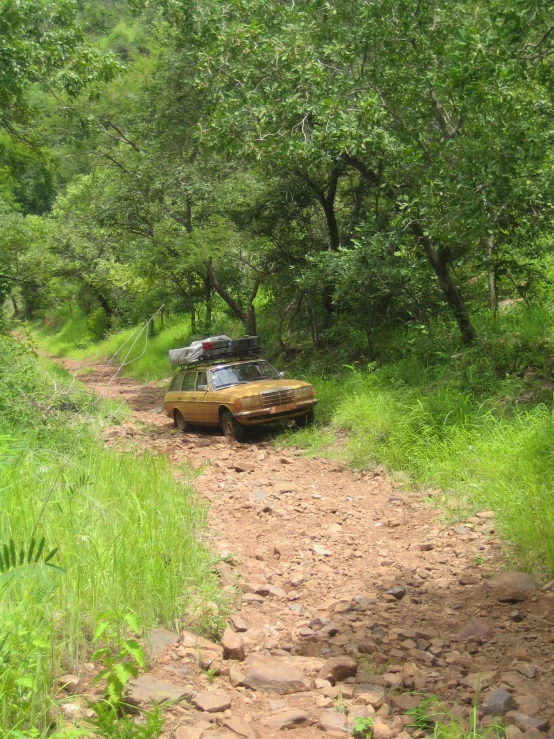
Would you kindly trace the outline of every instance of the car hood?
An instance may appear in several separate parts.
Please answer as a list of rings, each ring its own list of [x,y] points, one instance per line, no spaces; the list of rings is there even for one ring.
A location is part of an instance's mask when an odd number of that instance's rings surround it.
[[[275,390],[294,389],[311,386],[310,383],[298,380],[289,380],[285,379],[277,380],[269,379],[271,380],[261,380],[221,389],[213,392],[218,396],[228,398],[232,400],[247,396],[256,395],[266,391]]]

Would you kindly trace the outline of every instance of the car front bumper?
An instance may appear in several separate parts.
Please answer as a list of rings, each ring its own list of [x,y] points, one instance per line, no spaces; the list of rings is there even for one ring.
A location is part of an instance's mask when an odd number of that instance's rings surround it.
[[[285,419],[299,417],[305,414],[317,404],[317,399],[313,398],[296,402],[293,408],[287,406],[283,408],[279,406],[275,406],[271,408],[262,408],[234,413],[234,417],[242,424],[247,425],[261,424],[274,422]]]

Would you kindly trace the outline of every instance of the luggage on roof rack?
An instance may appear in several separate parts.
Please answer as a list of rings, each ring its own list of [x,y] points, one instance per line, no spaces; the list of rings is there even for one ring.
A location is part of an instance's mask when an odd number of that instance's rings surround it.
[[[261,352],[261,342],[259,336],[248,336],[233,340],[228,335],[223,335],[192,342],[190,346],[169,351],[169,360],[171,364],[182,366],[204,362],[212,362],[223,361],[227,359],[235,359],[260,356]]]
[[[255,335],[256,336],[247,336],[243,337],[233,340],[233,350],[238,351],[248,351],[257,349],[261,350],[261,341],[259,336]]]

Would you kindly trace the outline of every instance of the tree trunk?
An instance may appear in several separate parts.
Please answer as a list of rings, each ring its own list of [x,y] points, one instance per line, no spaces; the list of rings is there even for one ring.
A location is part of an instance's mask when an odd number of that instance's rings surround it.
[[[245,323],[246,323],[246,314],[239,302],[229,293],[220,282],[213,268],[211,261],[207,261],[206,264],[207,273],[212,286],[238,319]]]
[[[293,300],[289,303],[280,317],[278,327],[278,339],[280,347],[283,351],[287,350],[290,342],[292,327],[294,321],[300,310],[305,293],[303,291],[299,290]],[[287,315],[289,316],[287,324],[286,338],[283,341],[282,332],[283,324]]]
[[[250,295],[248,299],[247,306],[245,326],[246,334],[251,336],[256,334],[256,320],[255,307],[253,302],[256,297],[260,285],[261,279],[257,277]]]
[[[192,223],[192,213],[190,196],[187,194],[185,197],[185,212],[184,225],[186,230],[188,234],[191,234],[193,230]]]
[[[108,321],[108,325],[111,325],[112,320],[113,316],[113,311],[111,307],[106,299],[102,293],[96,291],[95,293],[98,301],[101,307],[105,314]]]
[[[412,221],[409,226],[417,239],[418,243],[423,246],[429,262],[436,274],[448,304],[455,316],[458,324],[463,342],[467,345],[471,345],[475,340],[477,336],[466,309],[460,290],[455,284],[448,269],[445,252],[442,248],[435,249],[429,237],[425,235],[422,227],[418,222]]]
[[[255,307],[253,303],[258,291],[261,282],[261,278],[257,277],[251,292],[248,298],[246,311],[242,306],[223,286],[220,282],[216,274],[210,261],[206,263],[207,272],[211,284],[219,295],[229,307],[237,318],[244,324],[246,334],[251,335],[256,334],[256,320]]]
[[[11,295],[11,300],[14,312],[14,316],[17,317],[19,312],[19,310],[16,298],[14,297],[16,296]]]
[[[325,285],[322,290],[322,306],[324,310],[324,318],[323,327],[328,328],[331,326],[335,311],[335,306],[333,302],[333,294],[334,290],[332,285]]]
[[[212,333],[211,332],[212,316],[212,286],[210,280],[209,275],[206,271],[206,274],[204,278],[205,294],[206,310],[205,329],[208,334]]]
[[[336,167],[331,173],[326,192],[320,186],[307,172],[296,171],[309,185],[315,192],[324,212],[328,229],[329,245],[330,250],[336,251],[340,246],[340,238],[339,229],[334,207],[338,182],[343,171],[344,167]]]
[[[493,263],[494,249],[494,235],[490,234],[488,241],[488,248],[487,252],[488,262],[487,271],[489,295],[489,307],[492,313],[496,315],[497,305],[496,277]]]

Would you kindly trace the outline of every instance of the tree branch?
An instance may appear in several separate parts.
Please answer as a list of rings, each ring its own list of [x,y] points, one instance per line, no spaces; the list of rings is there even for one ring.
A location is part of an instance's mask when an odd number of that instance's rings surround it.
[[[346,162],[359,171],[363,178],[372,184],[379,185],[381,182],[381,178],[379,174],[374,171],[370,169],[361,161],[355,157],[347,156]]]
[[[220,282],[213,268],[211,261],[207,259],[206,264],[206,270],[211,283],[214,288],[219,295],[241,321],[245,322],[248,316],[238,301],[233,298]]]
[[[98,119],[100,127],[107,136],[121,143],[124,143],[130,146],[139,153],[144,151],[140,146],[128,138],[126,132],[115,124],[108,118],[106,116]],[[117,136],[109,133],[110,128],[114,129],[119,135]]]
[[[444,109],[440,104],[434,91],[431,91],[431,100],[443,137],[447,139],[453,139],[459,131],[462,125],[463,120],[461,116],[458,119],[452,130],[449,130]]]
[[[114,165],[120,169],[126,174],[128,175],[131,173],[114,157],[105,153],[100,153],[97,155],[101,158],[107,159],[109,161]]]

